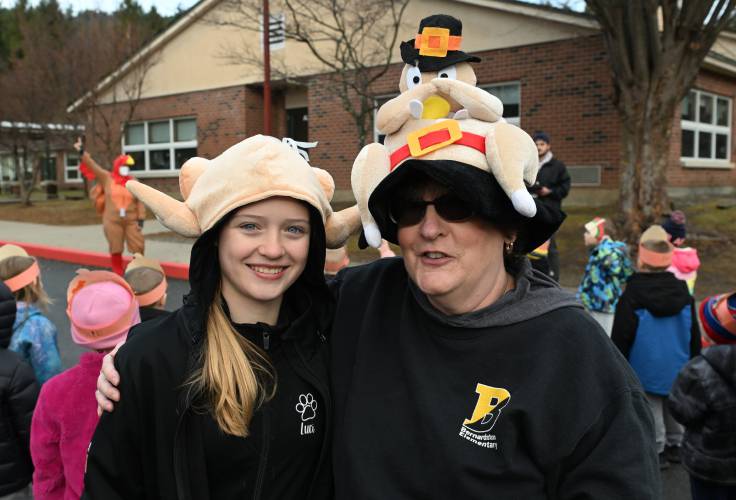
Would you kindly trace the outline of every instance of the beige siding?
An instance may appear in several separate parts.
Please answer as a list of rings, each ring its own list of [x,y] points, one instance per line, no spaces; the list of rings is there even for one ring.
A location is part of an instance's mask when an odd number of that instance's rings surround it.
[[[210,11],[201,16],[167,41],[152,55],[150,67],[145,74],[142,97],[147,98],[258,82],[262,81],[262,69],[256,65],[235,65],[226,61],[223,55],[235,48],[247,46],[259,51],[258,33],[213,25],[211,21],[221,14],[216,4]],[[464,21],[464,37],[463,50],[478,51],[564,39],[590,33],[589,29],[521,14],[501,11],[492,7],[493,2],[436,0],[412,0],[405,14],[400,41],[413,37],[420,19],[433,13],[450,13]],[[286,48],[272,53],[273,78],[277,78],[281,75],[300,76],[324,72],[323,68],[303,45],[288,40]],[[125,91],[141,74],[134,70],[102,95],[102,102],[127,100]],[[400,61],[398,43],[392,58]],[[272,12],[278,12],[277,2],[273,2]]]

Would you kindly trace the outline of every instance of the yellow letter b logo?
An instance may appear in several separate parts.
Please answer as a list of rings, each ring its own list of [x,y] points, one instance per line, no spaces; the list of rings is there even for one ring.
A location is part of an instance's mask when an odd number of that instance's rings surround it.
[[[474,410],[470,419],[465,419],[463,423],[466,428],[478,433],[483,433],[488,432],[492,429],[499,417],[502,409],[507,405],[510,399],[510,394],[506,389],[493,387],[478,383],[476,387],[476,392],[479,396]]]

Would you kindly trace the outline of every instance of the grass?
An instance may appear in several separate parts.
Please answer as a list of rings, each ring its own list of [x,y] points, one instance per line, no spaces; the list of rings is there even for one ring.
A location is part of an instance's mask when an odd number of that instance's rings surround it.
[[[60,199],[49,200],[32,198],[32,205],[26,206],[16,202],[8,202],[0,203],[0,220],[42,224],[67,226],[101,224],[101,216],[97,214],[91,201],[79,192],[73,195],[82,199]],[[153,219],[153,214],[148,210],[146,219]]]
[[[699,300],[709,295],[736,290],[736,259],[732,259],[733,247],[736,243],[736,207],[720,209],[718,200],[700,200],[676,207],[686,212],[688,235],[686,245],[697,248],[701,263],[695,288],[695,296]],[[568,216],[557,236],[560,254],[562,286],[578,287],[588,256],[582,238],[583,224],[596,216],[610,218],[618,212],[614,206],[596,208],[578,207],[566,209]]]

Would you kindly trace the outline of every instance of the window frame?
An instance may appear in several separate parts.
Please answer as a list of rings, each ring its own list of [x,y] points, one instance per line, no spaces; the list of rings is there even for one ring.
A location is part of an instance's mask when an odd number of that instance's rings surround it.
[[[123,124],[121,136],[121,149],[124,154],[144,152],[145,164],[143,169],[130,170],[132,174],[143,178],[148,177],[165,177],[178,176],[180,169],[176,169],[176,160],[175,151],[179,149],[198,148],[197,127],[197,121],[196,116],[177,116],[179,117],[160,118],[128,122]],[[159,143],[153,143],[149,142],[149,124],[161,122],[168,121],[169,127],[169,142]],[[188,141],[175,141],[175,122],[182,120],[193,120],[195,127],[195,139]],[[150,169],[150,153],[153,151],[166,150],[167,148],[169,152],[169,169]],[[144,126],[144,144],[125,145],[127,127],[141,124]]]
[[[83,183],[83,177],[79,169],[80,159],[78,153],[64,152],[63,156],[64,166],[64,183]],[[69,178],[68,173],[71,171],[77,171],[77,178],[73,179]],[[70,166],[68,162],[71,157],[76,157],[76,165]]]
[[[721,95],[695,88],[688,90],[688,96],[692,93],[695,97],[694,106],[695,115],[693,120],[682,119],[682,101],[680,105],[680,149],[679,154],[681,162],[685,167],[700,168],[733,168],[732,158],[733,108],[733,101],[732,97]],[[699,121],[701,96],[706,96],[713,99],[712,123],[706,123]],[[700,133],[710,134],[711,138],[710,157],[699,157]],[[689,131],[693,133],[693,156],[683,156],[683,146],[682,135],[683,131]],[[727,158],[716,158],[716,139],[719,134],[727,136]],[[727,125],[717,125],[718,103],[719,99],[725,100],[728,104]]]
[[[517,80],[508,81],[485,83],[477,86],[488,93],[493,95],[498,98],[494,93],[488,91],[488,88],[493,87],[497,87],[515,85],[518,87],[518,97],[519,95],[518,104],[519,112],[518,116],[514,117],[509,117],[505,118],[506,122],[521,128],[522,93],[521,81]]]

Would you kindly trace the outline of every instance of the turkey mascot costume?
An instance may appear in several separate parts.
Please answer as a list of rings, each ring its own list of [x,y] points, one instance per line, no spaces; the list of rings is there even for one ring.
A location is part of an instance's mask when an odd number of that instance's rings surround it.
[[[111,265],[113,272],[123,276],[123,266],[122,255],[125,242],[129,252],[144,254],[145,247],[143,234],[141,229],[146,215],[145,205],[134,197],[125,187],[126,182],[135,178],[129,175],[134,159],[128,155],[120,155],[114,161],[112,171],[106,170],[93,160],[89,152],[85,151],[80,141],[74,146],[80,153],[81,162],[80,169],[87,179],[95,178],[101,191],[99,197],[104,199],[104,203],[96,205],[102,216],[104,234],[108,242],[111,259]]]

